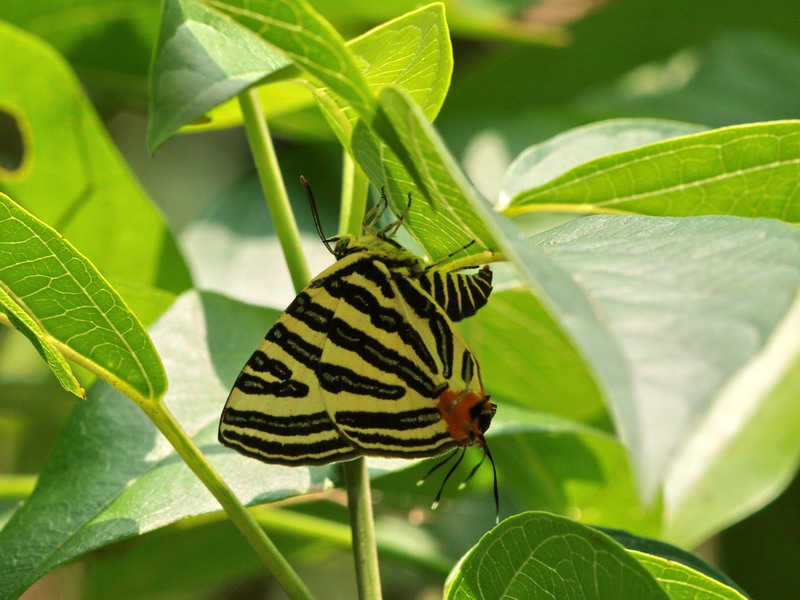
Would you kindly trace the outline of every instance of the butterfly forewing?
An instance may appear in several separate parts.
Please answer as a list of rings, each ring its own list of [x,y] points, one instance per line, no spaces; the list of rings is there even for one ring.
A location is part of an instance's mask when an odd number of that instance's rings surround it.
[[[365,455],[414,457],[435,455],[454,444],[437,408],[438,398],[447,387],[447,380],[442,374],[441,361],[429,343],[424,328],[426,323],[409,321],[410,311],[393,278],[393,274],[379,257],[369,258],[369,278],[358,272],[351,273],[344,284],[347,290],[337,308],[333,325],[324,346],[319,374],[324,402],[332,419],[346,438]],[[375,284],[380,276],[380,285]]]

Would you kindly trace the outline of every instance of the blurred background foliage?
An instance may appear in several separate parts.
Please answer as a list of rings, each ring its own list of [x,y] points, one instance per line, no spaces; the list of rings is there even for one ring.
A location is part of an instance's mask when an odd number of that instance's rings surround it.
[[[455,0],[445,3],[454,46],[455,67],[451,89],[435,125],[482,193],[492,200],[510,161],[524,148],[578,125],[614,117],[654,117],[713,126],[799,117],[800,105],[800,4],[795,0],[766,0],[758,5],[742,0],[663,0],[655,3],[636,0]],[[177,136],[150,157],[145,143],[148,67],[157,35],[160,10],[159,0],[5,0],[0,7],[0,18],[47,41],[70,62],[134,174],[166,217],[192,270],[195,285],[258,304],[282,308],[293,296],[290,280],[279,259],[270,273],[253,273],[252,285],[231,290],[234,265],[250,266],[257,257],[278,255],[243,131],[235,128]],[[95,552],[47,577],[40,592],[58,598],[227,598],[282,597],[229,523],[217,515],[188,520]],[[437,598],[449,566],[473,544],[493,518],[488,486],[454,505],[446,500],[434,516],[408,506],[427,506],[431,491],[413,486],[422,469],[417,466],[379,480],[375,492],[386,599]],[[76,401],[62,390],[21,336],[0,328],[0,474],[36,474],[44,462],[57,432]],[[794,598],[800,581],[799,481],[795,481],[777,501],[708,542],[703,551],[756,599]],[[315,107],[305,105],[271,120],[283,173],[298,207],[305,206],[297,177],[303,173],[314,185],[328,231],[334,231],[342,152]],[[356,597],[349,555],[333,535],[320,542],[310,528],[308,536],[284,535],[274,523],[267,526],[306,580],[326,582],[331,599]],[[383,2],[312,0],[312,4],[348,38],[418,6],[409,0]],[[348,519],[338,492],[291,503],[292,509],[344,525]],[[13,169],[20,150],[12,121],[0,111],[0,168]],[[303,208],[298,211],[314,273],[329,261]],[[0,505],[0,524],[17,505],[13,498]]]

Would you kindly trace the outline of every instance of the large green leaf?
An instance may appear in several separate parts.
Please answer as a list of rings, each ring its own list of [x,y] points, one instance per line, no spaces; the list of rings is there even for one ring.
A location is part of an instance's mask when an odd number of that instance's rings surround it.
[[[23,135],[22,165],[14,171],[0,170],[0,188],[39,218],[53,226],[87,256],[121,294],[143,322],[149,322],[162,312],[177,294],[191,285],[188,270],[161,215],[140,188],[117,152],[72,73],[62,58],[34,37],[7,25],[0,24],[0,40],[5,50],[5,58],[0,63],[0,79],[15,84],[0,86],[0,106],[14,117]]]
[[[339,96],[360,115],[371,115],[374,109],[374,98],[353,54],[347,47],[340,34],[304,0],[199,0],[204,4],[230,17],[263,37],[266,41],[280,50],[297,65],[315,77]]]
[[[544,185],[518,193],[503,212],[511,216],[531,211],[552,210],[585,212],[636,213],[665,216],[689,216],[712,214],[775,218],[790,222],[800,222],[800,192],[796,175],[800,154],[800,120],[729,127],[661,142],[596,159],[574,168]]]
[[[643,119],[615,119],[582,126],[558,135],[548,141],[531,146],[522,152],[509,167],[505,175],[498,202],[499,207],[503,207],[519,193],[545,184],[573,168],[596,158],[676,137],[696,133],[706,128],[696,125],[663,120]]]
[[[260,80],[290,65],[290,61],[255,35],[194,0],[166,0],[163,5],[161,29],[151,72],[148,135],[148,146],[152,152],[181,127],[198,120],[208,111],[228,100]]]
[[[478,544],[466,555],[453,574],[444,596],[449,600],[468,600],[486,598],[505,600],[524,598],[530,600],[561,598],[584,598],[588,600],[605,600],[611,598],[628,598],[640,600],[666,600],[670,598],[641,564],[618,544],[602,533],[564,518],[544,513],[524,513],[505,520],[482,538]]]
[[[91,89],[93,98],[141,110],[147,105],[147,75],[152,47],[157,33],[159,2],[151,0],[53,0],[45,2],[30,2],[26,0],[4,0],[0,8],[0,18],[45,40],[64,56],[76,71],[82,82]]]
[[[771,493],[797,455],[800,436],[797,420],[766,418],[784,404],[799,350],[789,334],[795,321],[794,294],[800,279],[800,234],[794,227],[775,221],[713,216],[684,219],[604,216],[578,220],[526,242],[510,222],[484,208],[505,251],[588,360],[608,401],[622,438],[631,451],[645,495],[651,498],[666,480],[675,489],[666,489],[667,513],[675,521],[688,497],[698,500],[703,517],[719,527],[718,514],[763,502],[765,489]],[[756,437],[749,423],[717,409],[744,392],[750,400],[736,412],[764,415],[759,434],[768,435],[764,427],[769,422],[774,440],[779,441],[781,459],[763,460],[774,455],[769,448],[750,442],[743,454],[731,452],[740,442]],[[737,486],[724,485],[712,475],[714,460],[729,461],[727,467],[739,473]],[[707,456],[699,470],[694,453],[677,451],[693,443],[692,434],[701,425],[706,429],[701,439]],[[687,483],[696,479],[715,488],[714,503],[705,495],[687,494]],[[771,369],[760,372],[759,387],[755,387],[740,375],[767,360],[770,356]],[[753,455],[762,459],[756,468]]]
[[[218,504],[142,411],[116,390],[100,382],[89,391],[88,400],[78,406],[65,425],[42,472],[36,489],[0,533],[0,598],[13,598],[54,566],[115,540],[145,532],[189,515],[218,510]],[[244,502],[257,503],[327,486],[338,474],[338,468],[296,469],[268,466],[223,449],[216,442],[217,423],[230,383],[277,313],[229,301],[217,296],[189,293],[178,300],[153,328],[153,340],[163,357],[171,385],[165,402]]]
[[[519,286],[509,289],[500,289],[496,286],[491,296],[491,301],[474,316],[459,323],[459,328],[466,336],[474,353],[480,360],[482,379],[488,392],[521,406],[587,423],[606,424],[607,420],[606,408],[601,395],[583,358],[529,289]]]
[[[672,600],[695,600],[699,597],[710,600],[747,600],[745,596],[737,590],[718,581],[685,565],[654,556],[636,552],[631,553],[656,579]]]
[[[695,545],[717,531],[740,520],[777,496],[796,475],[800,460],[800,406],[797,400],[800,387],[800,295],[796,295],[792,306],[772,333],[765,346],[721,391],[710,412],[693,432],[668,473],[665,485],[665,499],[669,508],[666,517],[665,536],[687,546]]]
[[[604,217],[578,221],[528,241],[509,221],[490,209],[464,184],[452,186],[476,212],[474,219],[487,224],[500,249],[511,260],[588,361],[608,401],[622,439],[631,451],[645,498],[653,499],[666,482],[667,513],[674,524],[665,533],[680,543],[706,535],[766,501],[782,487],[798,458],[798,420],[775,421],[794,387],[794,365],[799,357],[796,345],[784,341],[793,321],[794,290],[800,282],[800,238],[796,229],[776,221],[713,217],[689,219],[627,218]],[[403,114],[405,121],[396,118],[391,128],[379,125],[403,158],[404,165],[421,181],[436,168],[433,185],[462,179],[433,130],[409,101],[403,110],[403,93],[388,87],[381,92],[381,112]],[[779,358],[756,387],[746,379],[739,387],[738,372],[771,356],[775,345]],[[677,453],[681,447],[696,443],[691,432],[702,424],[717,442],[707,446],[707,435],[695,439],[705,450],[703,470],[692,469],[692,452]],[[726,419],[714,406],[725,406],[749,388],[758,391],[734,421],[719,431]],[[776,129],[786,131],[787,149],[797,139],[795,123],[756,125],[755,148]],[[796,182],[785,177],[771,198],[774,205],[791,206]],[[747,144],[734,132],[749,128],[734,128],[663,142],[659,146],[716,135],[735,135],[734,146]],[[768,424],[780,427],[779,450],[773,453],[755,441],[769,435]],[[748,473],[734,490],[724,474]],[[746,427],[743,414],[759,415],[757,430]],[[744,457],[755,453],[763,459],[759,469]],[[695,495],[689,490],[704,484],[710,487]],[[401,138],[403,131],[415,131],[412,141]],[[732,194],[744,180],[730,181]],[[691,515],[690,524],[678,526],[684,516]]]
[[[139,403],[157,400],[165,392],[167,383],[161,362],[146,332],[118,294],[86,258],[79,253],[57,232],[22,209],[0,193],[0,304],[5,307],[11,320],[29,337],[66,389],[82,395],[74,379],[67,376],[69,369],[59,354],[63,354],[110,383]]]
[[[472,264],[493,259],[497,248],[492,236],[472,207],[472,203],[477,201],[477,193],[468,181],[421,110],[402,89],[389,84],[379,94],[380,112],[372,125],[386,146],[380,146],[363,122],[355,129],[353,146],[354,155],[372,181],[387,181],[387,191],[397,211],[401,212],[407,203],[406,196],[411,194],[411,207],[404,221],[416,239],[432,259],[441,260],[464,248],[450,259],[450,265]]]

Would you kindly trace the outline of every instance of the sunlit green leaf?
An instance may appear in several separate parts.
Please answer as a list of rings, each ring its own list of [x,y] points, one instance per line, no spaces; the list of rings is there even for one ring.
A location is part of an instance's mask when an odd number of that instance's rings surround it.
[[[379,148],[365,127],[357,127],[354,137],[353,150],[362,167],[372,181],[386,180],[390,198],[399,213],[408,205],[407,194],[412,198],[408,213],[404,221],[416,239],[432,259],[442,259],[462,248],[452,259],[452,263],[462,262],[474,264],[476,260],[488,261],[496,251],[496,245],[483,222],[475,213],[467,196],[476,197],[477,193],[468,181],[446,148],[433,127],[405,92],[395,86],[386,86],[379,94],[380,113],[373,126],[391,151]]]
[[[696,133],[706,128],[701,126],[662,120],[638,119],[617,119],[590,124],[568,131],[540,144],[529,147],[516,158],[506,172],[498,204],[504,206],[519,193],[545,184],[573,168],[596,158],[676,137]]]
[[[369,115],[374,111],[374,99],[353,55],[347,47],[340,34],[304,0],[199,0],[205,5],[228,16],[261,36],[270,44],[280,50],[297,65],[318,79],[341,97],[360,114]]]
[[[695,600],[699,598],[710,600],[746,600],[747,598],[738,591],[684,565],[653,556],[636,552],[631,553],[656,579],[668,595],[671,600]]]
[[[6,56],[0,63],[0,79],[15,84],[0,86],[0,106],[14,118],[23,136],[22,165],[14,171],[0,170],[0,188],[22,206],[56,229],[74,244],[121,293],[130,307],[144,323],[152,321],[167,307],[174,296],[190,286],[189,273],[173,237],[160,213],[135,180],[115,148],[74,75],[61,57],[39,40],[6,24],[0,24],[0,39]]]
[[[15,300],[5,288],[2,276],[0,276],[0,319],[7,320],[7,325],[12,326],[21,332],[30,342],[45,361],[59,383],[64,389],[81,398],[85,398],[85,391],[73,373],[67,361],[62,354],[53,344],[39,325]],[[0,195],[0,199],[4,199],[4,196]]]
[[[444,597],[448,600],[468,600],[486,598],[505,600],[524,598],[528,600],[551,600],[555,598],[584,598],[594,600],[605,600],[611,598],[628,598],[640,600],[666,600],[670,598],[640,563],[615,542],[602,533],[564,518],[544,513],[531,512],[518,515],[505,520],[483,537],[480,541],[464,558],[452,575]]]
[[[775,218],[790,222],[800,222],[800,191],[797,178],[797,166],[800,161],[800,120],[730,127],[652,144],[639,148],[595,159],[577,167],[545,184],[519,193],[513,198],[504,212],[511,216],[535,210],[553,210],[587,212],[634,213],[664,216],[691,216],[711,214]]]
[[[727,419],[725,396],[735,397],[748,389],[739,372],[771,356],[772,369],[760,372],[759,388],[742,411],[771,414],[798,354],[797,343],[773,343],[773,337],[785,340],[786,322],[794,322],[794,295],[800,280],[800,232],[783,222],[716,216],[681,219],[604,216],[578,220],[525,241],[509,221],[479,205],[491,222],[503,248],[592,366],[613,413],[620,435],[631,451],[645,495],[653,498],[672,468],[706,481],[714,456],[740,457],[729,466],[739,474],[739,481],[750,481],[732,503],[739,507],[753,503],[787,466],[774,460],[767,471],[742,455],[730,453],[740,436],[746,436],[750,426],[744,419]],[[776,439],[784,440],[789,462],[796,456],[798,441],[796,421],[770,419]],[[705,422],[708,429],[701,441],[713,450],[698,471],[695,453],[677,451],[692,442],[692,431]],[[713,521],[720,508],[703,502],[705,518]],[[667,510],[680,512],[674,495],[666,489]],[[755,473],[751,479],[743,477],[745,471]],[[717,429],[725,424],[724,437]]]
[[[148,144],[152,152],[180,127],[200,119],[207,111],[228,100],[263,78],[291,65],[290,61],[255,35],[194,0],[166,0],[163,5],[160,35],[151,73],[150,116],[148,127]]]
[[[58,233],[22,209],[0,193],[0,287],[3,293],[0,298],[13,322],[24,325],[23,332],[30,338],[64,385],[73,392],[77,382],[64,380],[69,366],[52,354],[60,352],[121,390],[137,402],[142,403],[159,399],[166,389],[166,380],[160,360],[146,332],[118,294],[86,258],[79,253]]]

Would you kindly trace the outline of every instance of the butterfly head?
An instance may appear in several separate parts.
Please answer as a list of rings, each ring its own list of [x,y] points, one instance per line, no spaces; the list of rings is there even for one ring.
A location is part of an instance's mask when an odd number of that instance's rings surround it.
[[[462,490],[483,463],[485,458],[489,458],[493,473],[493,489],[496,512],[496,523],[499,523],[499,498],[496,466],[483,434],[488,430],[497,408],[481,390],[480,394],[467,390],[460,393],[447,389],[439,397],[438,408],[448,426],[448,431],[462,451],[458,459],[448,472],[443,480],[432,506],[434,510],[438,505],[446,482],[455,471],[462,460],[467,446],[478,444],[483,449],[483,458],[471,471],[464,481],[458,487]],[[432,467],[418,483],[423,483],[428,476],[455,456],[455,451],[446,458]]]
[[[483,392],[477,393],[468,389],[460,392],[448,388],[440,394],[437,407],[443,419],[447,425],[449,434],[459,446],[468,446],[476,443],[482,446],[486,445],[483,436],[489,427],[496,412],[496,407]]]
[[[357,245],[358,237],[352,234],[342,234],[327,238],[322,240],[328,248],[337,260],[338,260],[351,253]]]

